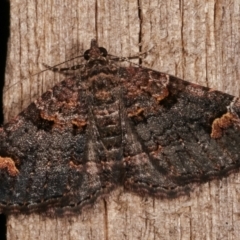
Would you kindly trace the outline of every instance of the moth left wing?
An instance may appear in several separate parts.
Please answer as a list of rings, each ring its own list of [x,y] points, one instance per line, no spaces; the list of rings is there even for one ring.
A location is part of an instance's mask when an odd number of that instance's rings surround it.
[[[0,212],[17,211],[37,211],[43,208],[49,208],[49,206],[55,206],[60,208],[67,207],[73,208],[80,206],[96,198],[102,189],[101,173],[101,166],[93,159],[89,159],[85,150],[89,144],[89,135],[87,131],[88,125],[88,112],[86,92],[75,78],[69,78],[59,83],[42,95],[39,99],[32,103],[21,113],[14,119],[3,126],[0,130]]]

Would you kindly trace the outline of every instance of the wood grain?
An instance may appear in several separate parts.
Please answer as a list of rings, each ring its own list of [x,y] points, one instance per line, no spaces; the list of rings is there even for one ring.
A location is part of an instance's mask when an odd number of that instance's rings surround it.
[[[236,0],[196,0],[192,1],[134,0],[91,0],[87,1],[69,0],[46,0],[42,1],[24,0],[20,1],[11,0],[11,36],[9,42],[9,47],[4,99],[5,122],[13,117],[45,91],[64,77],[48,71],[34,76],[30,76],[42,70],[41,62],[52,65],[65,61],[74,56],[80,55],[89,47],[90,39],[97,38],[100,45],[106,47],[110,53],[119,56],[132,56],[141,51],[149,51],[148,55],[143,61],[143,65],[164,72],[177,76],[183,79],[239,96],[240,62],[239,56],[240,48],[239,40],[240,16],[240,3]],[[29,215],[13,215],[8,217],[8,239],[133,239],[237,239],[240,233],[240,198],[239,192],[240,174],[233,174],[227,178],[204,184],[198,187],[188,196],[172,200],[159,200],[148,197],[140,197],[126,192],[122,189],[118,189],[105,199],[99,201],[91,208],[85,209],[81,215],[70,217],[60,218],[56,217],[50,218],[35,214]],[[66,64],[73,65],[74,61]]]

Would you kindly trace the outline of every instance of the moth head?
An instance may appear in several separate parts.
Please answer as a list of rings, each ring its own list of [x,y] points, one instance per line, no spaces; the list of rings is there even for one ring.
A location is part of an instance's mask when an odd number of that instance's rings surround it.
[[[90,49],[86,50],[84,53],[84,59],[88,61],[91,60],[95,60],[102,59],[102,56],[104,59],[107,55],[108,54],[106,49],[102,47],[99,47],[97,42],[94,38],[93,40],[92,38],[91,43]]]

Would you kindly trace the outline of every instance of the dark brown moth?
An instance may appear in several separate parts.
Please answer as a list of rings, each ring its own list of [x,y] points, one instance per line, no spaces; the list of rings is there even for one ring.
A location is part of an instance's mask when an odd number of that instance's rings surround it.
[[[52,208],[57,209],[80,209],[85,205],[106,194],[118,186],[123,186],[127,190],[143,195],[150,195],[154,197],[176,197],[186,193],[191,189],[190,185],[194,182],[202,182],[228,175],[230,172],[238,170],[240,163],[240,119],[240,101],[233,96],[188,82],[166,74],[142,67],[118,67],[117,58],[112,58],[103,47],[98,47],[97,41],[92,40],[90,49],[83,53],[86,63],[81,66],[77,76],[68,78],[56,85],[31,104],[13,120],[3,126],[0,130],[0,212],[29,212]]]

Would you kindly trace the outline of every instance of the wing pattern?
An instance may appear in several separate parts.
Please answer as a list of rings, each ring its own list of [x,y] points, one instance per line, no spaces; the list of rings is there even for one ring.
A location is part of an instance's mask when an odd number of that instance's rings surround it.
[[[62,209],[79,209],[84,205],[94,201],[98,197],[108,193],[116,187],[122,185],[128,190],[141,194],[149,194],[156,197],[175,197],[186,192],[191,189],[190,185],[194,182],[203,182],[218,177],[222,177],[239,168],[240,133],[239,128],[240,101],[232,96],[208,88],[193,84],[169,75],[141,67],[118,67],[109,57],[105,49],[98,47],[96,41],[92,40],[90,49],[85,52],[86,64],[81,67],[79,76],[66,79],[45,93],[15,118],[0,129],[0,210],[4,212],[24,211],[28,212],[51,208]]]

